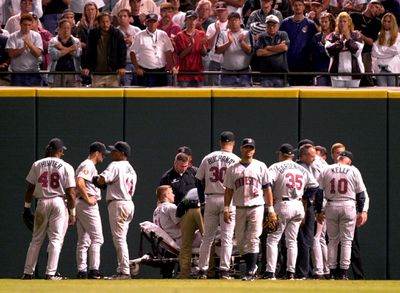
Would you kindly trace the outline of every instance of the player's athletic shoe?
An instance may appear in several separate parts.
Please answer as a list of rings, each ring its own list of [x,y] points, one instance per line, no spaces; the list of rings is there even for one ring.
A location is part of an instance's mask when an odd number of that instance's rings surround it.
[[[245,276],[241,279],[244,281],[251,281],[255,280],[256,276],[256,273],[258,269],[258,267],[256,264],[254,268],[252,271],[246,272]]]
[[[229,271],[220,271],[219,276],[220,279],[231,280],[234,278],[230,276]]]
[[[265,272],[263,275],[263,279],[272,280],[276,280],[276,278],[275,273],[271,272]]]
[[[330,271],[328,279],[331,280],[336,280],[337,270],[335,269],[330,269]]]
[[[307,277],[303,276],[298,276],[294,278],[296,279],[294,280],[307,280]]]
[[[326,279],[325,275],[323,275],[315,274],[314,276],[313,274],[313,279],[316,280],[325,280]]]
[[[100,274],[98,270],[89,270],[88,277],[88,279],[104,279],[104,275]]]
[[[23,280],[30,280],[34,279],[33,274],[27,274],[25,272],[21,278]]]
[[[287,271],[286,274],[285,279],[288,280],[295,280],[295,274],[292,272]]]
[[[60,276],[62,275],[57,274],[55,275],[47,275],[45,276],[45,280],[50,280],[54,281],[65,280],[68,278],[64,277]]]
[[[197,279],[207,279],[207,272],[206,272],[202,270],[201,269],[198,273]]]
[[[348,280],[347,272],[348,271],[344,269],[340,269],[338,277],[339,280]]]
[[[110,277],[109,279],[114,280],[127,280],[131,279],[131,276],[128,274],[117,273],[117,274]]]
[[[255,278],[256,277],[252,274],[247,273],[243,276],[242,281],[253,281]]]
[[[88,277],[88,273],[85,271],[78,271],[77,275],[77,279],[87,279]]]

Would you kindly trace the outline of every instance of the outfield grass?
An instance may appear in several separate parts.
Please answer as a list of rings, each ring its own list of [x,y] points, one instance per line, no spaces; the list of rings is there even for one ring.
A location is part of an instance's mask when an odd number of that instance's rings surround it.
[[[7,279],[2,279],[0,282],[0,292],[50,292],[54,293],[73,292],[83,293],[92,292],[100,293],[103,292],[114,292],[118,293],[125,292],[152,293],[236,293],[241,292],[245,293],[260,292],[297,292],[295,293],[326,292],[360,292],[364,293],[373,292],[400,292],[400,281],[315,281],[311,280],[307,281],[276,281],[258,280],[251,282],[244,282],[240,280],[166,280],[138,279],[126,281],[115,281],[103,280],[99,281],[87,280],[76,280],[54,281],[37,280],[27,281]]]

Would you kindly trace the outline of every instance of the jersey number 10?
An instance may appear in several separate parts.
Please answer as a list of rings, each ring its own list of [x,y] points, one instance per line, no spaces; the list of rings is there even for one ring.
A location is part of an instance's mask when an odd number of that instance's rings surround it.
[[[334,178],[330,180],[330,186],[331,188],[330,193],[335,195],[336,191],[340,194],[346,194],[348,189],[348,183],[347,179],[343,178],[339,179],[337,182],[337,189],[336,188],[336,179]]]

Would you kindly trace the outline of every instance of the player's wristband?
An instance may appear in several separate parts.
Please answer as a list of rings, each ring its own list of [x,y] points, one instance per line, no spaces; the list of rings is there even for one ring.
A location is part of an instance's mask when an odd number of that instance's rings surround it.
[[[224,206],[224,212],[229,212],[230,211],[229,206]]]
[[[74,207],[73,209],[69,209],[70,215],[72,216],[76,216],[76,210]]]
[[[275,213],[274,207],[273,206],[269,206],[268,209],[268,213]]]
[[[24,204],[24,208],[29,208],[30,210],[31,206],[31,203],[25,202]]]

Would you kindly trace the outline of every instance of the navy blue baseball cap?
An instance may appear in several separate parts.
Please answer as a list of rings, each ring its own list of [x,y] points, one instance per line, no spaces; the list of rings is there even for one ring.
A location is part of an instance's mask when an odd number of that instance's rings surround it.
[[[290,155],[294,155],[294,154],[296,151],[292,145],[288,143],[285,143],[281,145],[279,151],[280,152],[283,154]]]
[[[233,133],[234,132],[228,131],[223,131],[220,135],[220,141],[223,142],[228,142],[235,141],[235,137]]]
[[[314,146],[314,142],[309,139],[303,139],[299,141],[298,144],[298,149],[300,149],[300,147],[306,144],[310,144]]]
[[[190,147],[184,146],[182,146],[178,148],[177,153],[177,154],[182,153],[183,153],[189,156],[192,156],[192,151]]]
[[[126,142],[122,141],[117,141],[113,146],[109,146],[109,149],[112,151],[116,151],[120,152],[125,153],[126,156],[129,157],[131,153],[131,149],[130,145]]]
[[[192,10],[188,10],[185,15],[185,19],[192,18],[190,17],[198,18],[198,15],[196,11]]]
[[[98,151],[105,155],[108,154],[110,154],[110,152],[103,143],[96,141],[91,144],[89,150],[90,153],[94,153],[94,152]]]
[[[350,159],[351,160],[353,160],[353,154],[349,151],[346,150],[346,151],[341,152],[339,155],[339,157],[346,157]]]
[[[255,143],[254,139],[250,138],[244,138],[242,141],[241,147],[251,146],[251,147],[255,148]]]
[[[63,141],[61,139],[57,138],[53,138],[49,141],[47,149],[50,151],[53,150],[58,150],[60,149],[67,150],[67,149],[64,145]]]
[[[148,21],[158,21],[158,15],[154,13],[150,13],[146,15],[145,20]]]

